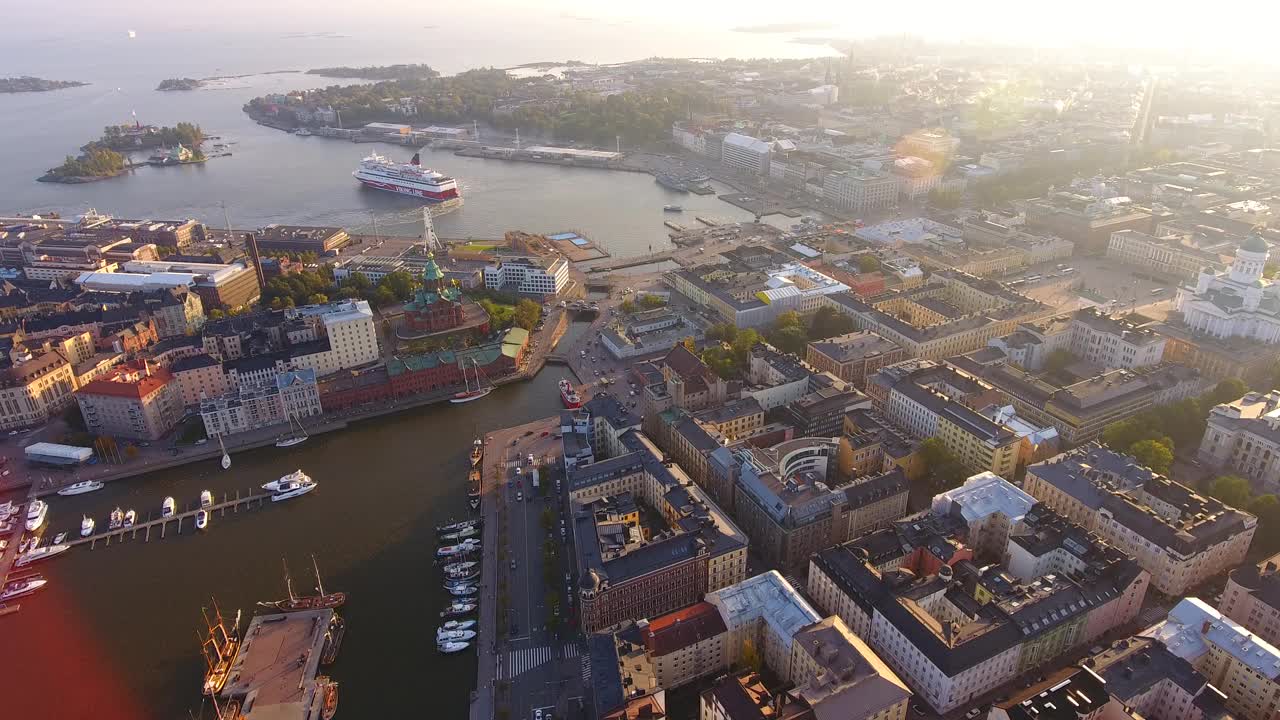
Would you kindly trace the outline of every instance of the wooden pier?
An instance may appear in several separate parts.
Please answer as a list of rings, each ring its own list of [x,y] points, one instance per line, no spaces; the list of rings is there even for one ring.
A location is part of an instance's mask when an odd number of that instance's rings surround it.
[[[65,542],[72,547],[88,544],[94,550],[100,541],[105,547],[128,540],[136,540],[140,533],[144,542],[149,542],[154,535],[156,539],[164,539],[169,533],[178,534],[196,532],[195,518],[200,508],[198,501],[189,508],[168,517],[150,517],[129,527],[123,527],[95,533],[87,537],[70,539]],[[215,527],[214,518],[227,516],[228,511],[235,513],[259,507],[270,500],[271,494],[251,489],[245,492],[237,491],[234,495],[224,494],[222,499],[205,508],[210,514],[210,530]]]

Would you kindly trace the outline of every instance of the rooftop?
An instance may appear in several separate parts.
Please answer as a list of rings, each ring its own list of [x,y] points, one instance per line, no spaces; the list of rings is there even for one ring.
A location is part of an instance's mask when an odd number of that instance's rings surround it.
[[[706,601],[718,608],[726,626],[731,630],[761,621],[789,648],[792,638],[804,627],[818,622],[821,618],[809,603],[776,571],[770,571],[744,580],[736,584],[707,594]]]
[[[1171,652],[1194,664],[1197,658],[1209,651],[1210,644],[1264,677],[1274,681],[1280,678],[1280,651],[1245,628],[1197,598],[1183,598],[1169,613],[1167,620],[1145,631],[1143,635],[1154,638],[1165,644]]]

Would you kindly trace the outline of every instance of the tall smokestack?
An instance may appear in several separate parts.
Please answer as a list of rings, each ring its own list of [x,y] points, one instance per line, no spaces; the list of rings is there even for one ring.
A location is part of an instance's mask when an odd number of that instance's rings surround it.
[[[255,233],[245,233],[245,240],[246,248],[254,268],[260,291],[265,291],[266,287],[265,275],[262,268],[258,245]]]

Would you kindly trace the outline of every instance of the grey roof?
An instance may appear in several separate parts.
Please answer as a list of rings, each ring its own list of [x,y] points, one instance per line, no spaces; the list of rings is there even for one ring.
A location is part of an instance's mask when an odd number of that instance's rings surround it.
[[[606,393],[599,393],[585,404],[585,408],[591,413],[592,417],[602,417],[614,428],[620,430],[627,427],[638,427],[641,421],[639,416],[631,412],[617,399],[613,395]]]
[[[842,363],[874,357],[901,350],[897,344],[873,332],[867,331],[859,331],[810,343],[810,347],[837,362]]]
[[[605,633],[597,633],[591,635],[587,640],[590,669],[590,688],[594,717],[598,718],[624,704],[625,698],[616,645],[612,635]]]
[[[763,413],[764,411],[755,396],[749,396],[745,398],[736,399],[715,407],[697,413],[698,418],[708,422],[717,424],[740,418]]]
[[[171,372],[175,373],[220,365],[218,360],[206,354],[197,354],[177,359],[169,368]]]
[[[859,481],[844,488],[845,500],[850,508],[860,508],[893,496],[906,493],[910,488],[903,470],[896,466],[893,470]]]

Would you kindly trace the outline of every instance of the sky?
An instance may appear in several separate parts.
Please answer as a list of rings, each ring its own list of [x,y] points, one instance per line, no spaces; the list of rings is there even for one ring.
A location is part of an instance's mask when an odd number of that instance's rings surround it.
[[[1186,0],[1078,0],[1050,3],[1022,0],[915,0],[909,3],[868,3],[851,0],[694,0],[615,0],[611,2],[586,2],[571,0],[475,0],[443,6],[418,0],[377,0],[371,3],[331,0],[220,0],[216,3],[174,3],[170,0],[56,0],[60,22],[50,27],[44,3],[15,3],[5,10],[6,21],[30,21],[29,31],[40,32],[40,27],[79,30],[116,26],[149,31],[197,27],[224,30],[324,31],[365,30],[404,22],[490,24],[496,29],[517,32],[529,22],[540,28],[579,27],[593,23],[634,25],[636,33],[659,33],[670,27],[724,31],[735,27],[779,23],[813,23],[813,28],[796,32],[801,35],[861,37],[889,34],[915,34],[927,39],[1043,46],[1157,47],[1230,52],[1266,52],[1280,23],[1280,3],[1273,0],[1230,0],[1214,3]]]

